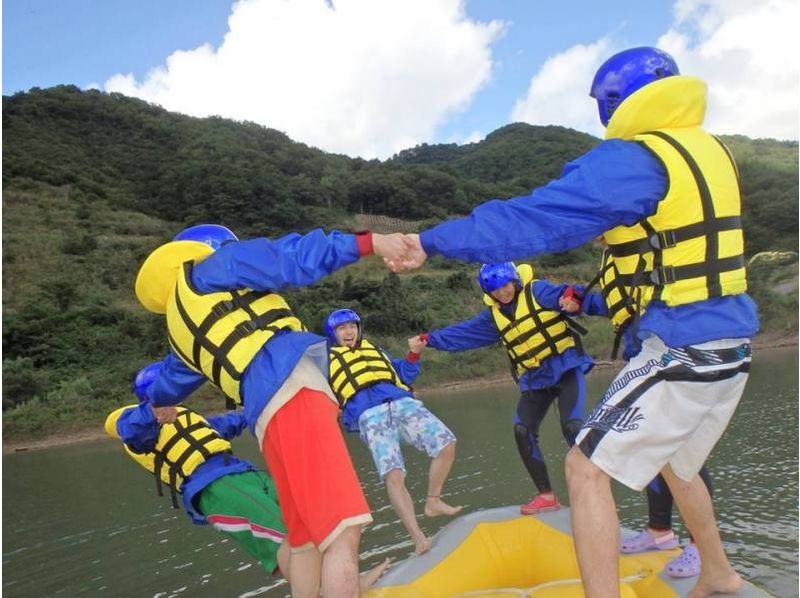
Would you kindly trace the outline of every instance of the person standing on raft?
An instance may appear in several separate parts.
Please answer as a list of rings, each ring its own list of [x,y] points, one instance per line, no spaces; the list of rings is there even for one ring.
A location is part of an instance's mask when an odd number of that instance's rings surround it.
[[[528,503],[521,505],[520,512],[527,515],[559,509],[560,504],[552,488],[544,457],[538,442],[540,426],[551,405],[557,400],[562,434],[568,446],[572,446],[585,418],[585,375],[594,365],[593,360],[580,349],[580,338],[573,327],[582,328],[563,314],[558,301],[569,287],[534,278],[533,266],[507,262],[482,264],[477,278],[487,307],[474,318],[420,335],[432,349],[451,352],[469,350],[502,342],[511,363],[511,372],[521,391],[514,419],[514,437],[521,458],[538,491]]]

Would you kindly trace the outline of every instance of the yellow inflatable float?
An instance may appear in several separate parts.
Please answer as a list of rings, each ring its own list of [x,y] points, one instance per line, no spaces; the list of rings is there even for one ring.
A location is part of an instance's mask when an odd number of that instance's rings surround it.
[[[568,508],[533,516],[520,516],[518,507],[503,507],[474,512],[458,518],[442,529],[437,535],[429,552],[394,565],[364,596],[372,598],[583,598],[584,594],[581,583],[570,530]],[[685,596],[695,583],[695,579],[672,579],[661,573],[665,564],[680,553],[678,548],[670,551],[656,551],[620,556],[621,598],[656,598]],[[769,595],[747,583],[736,598],[763,598]]]

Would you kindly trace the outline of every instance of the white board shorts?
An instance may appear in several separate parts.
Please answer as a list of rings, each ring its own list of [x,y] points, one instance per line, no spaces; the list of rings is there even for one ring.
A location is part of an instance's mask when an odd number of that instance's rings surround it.
[[[679,478],[689,481],[696,475],[726,428],[742,395],[748,376],[751,358],[750,339],[724,339],[678,348],[670,348],[655,336],[645,340],[640,353],[627,364],[611,383],[604,396],[592,411],[576,439],[576,444],[593,463],[611,477],[635,490],[642,490],[668,463]]]

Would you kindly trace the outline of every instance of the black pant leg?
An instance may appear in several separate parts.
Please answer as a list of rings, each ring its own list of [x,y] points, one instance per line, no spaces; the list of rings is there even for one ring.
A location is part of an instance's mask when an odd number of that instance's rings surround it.
[[[553,400],[553,395],[546,389],[522,392],[518,404],[514,430],[514,434],[520,456],[527,470],[539,492],[550,492],[552,488],[543,455],[538,444],[538,435],[541,424]]]

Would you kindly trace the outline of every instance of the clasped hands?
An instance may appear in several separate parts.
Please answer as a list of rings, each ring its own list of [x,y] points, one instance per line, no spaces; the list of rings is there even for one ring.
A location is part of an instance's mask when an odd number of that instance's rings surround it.
[[[422,247],[418,234],[408,234],[398,233],[384,234],[372,233],[373,252],[382,258],[387,267],[393,272],[402,272],[420,268],[428,256]]]

